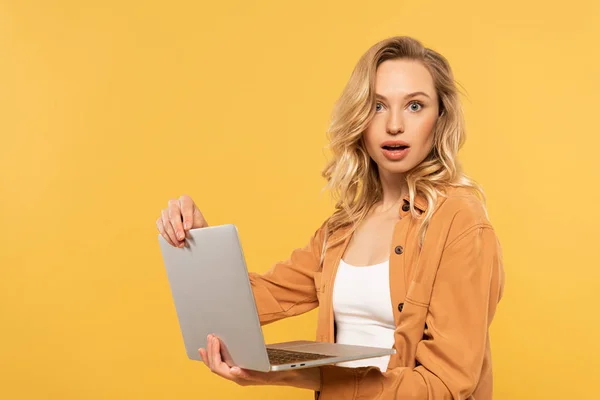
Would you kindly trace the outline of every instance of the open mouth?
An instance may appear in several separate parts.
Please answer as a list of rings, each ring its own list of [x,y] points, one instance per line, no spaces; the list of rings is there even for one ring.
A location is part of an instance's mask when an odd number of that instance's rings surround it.
[[[383,154],[388,160],[395,161],[399,161],[407,156],[410,151],[410,146],[406,142],[400,141],[387,141],[383,142],[381,147]]]

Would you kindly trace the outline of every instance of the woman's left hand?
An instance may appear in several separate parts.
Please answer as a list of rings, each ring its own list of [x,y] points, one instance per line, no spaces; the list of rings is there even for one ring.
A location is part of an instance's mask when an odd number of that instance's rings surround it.
[[[207,342],[207,349],[199,349],[200,356],[204,362],[210,369],[214,373],[224,378],[232,381],[242,386],[255,385],[260,385],[277,384],[277,377],[278,373],[274,372],[265,372],[242,369],[236,366],[231,367],[222,360],[220,349],[220,341],[215,335],[208,335]]]
[[[258,385],[275,385],[290,386],[312,390],[319,390],[321,382],[320,372],[319,368],[311,368],[274,372],[265,372],[242,369],[236,366],[232,367],[223,361],[220,352],[220,341],[215,335],[209,335],[207,339],[207,349],[199,349],[200,355],[205,364],[209,367],[212,372],[241,386]]]

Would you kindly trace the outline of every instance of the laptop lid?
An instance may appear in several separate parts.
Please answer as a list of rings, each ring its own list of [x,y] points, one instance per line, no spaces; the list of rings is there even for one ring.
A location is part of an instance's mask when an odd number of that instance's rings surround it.
[[[229,364],[260,371],[268,371],[270,366],[260,324],[237,229],[233,224],[189,230],[186,248],[181,249],[171,246],[162,236],[158,235],[159,242],[178,319],[187,355],[190,359],[201,361],[198,348],[206,348],[206,336],[211,333],[220,337],[227,346],[224,350],[224,357]]]

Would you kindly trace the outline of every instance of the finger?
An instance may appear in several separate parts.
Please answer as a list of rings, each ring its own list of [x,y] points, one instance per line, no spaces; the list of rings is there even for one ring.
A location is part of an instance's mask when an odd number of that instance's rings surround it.
[[[217,337],[212,335],[211,339],[212,345],[212,357],[213,367],[215,367],[221,363],[222,363],[222,361],[220,353],[219,342]]]
[[[173,228],[169,219],[168,212],[166,209],[162,211],[161,216],[164,229],[166,233],[169,237],[170,238],[172,243],[174,243],[176,247],[182,247],[182,242],[181,242],[177,239]]]
[[[212,335],[208,335],[207,340],[207,346],[206,350],[208,361],[208,365],[210,369],[214,372],[213,363],[213,348]]]
[[[230,368],[230,374],[236,378],[236,379],[253,380],[253,377],[250,371],[243,369],[240,368],[236,366]]]
[[[159,217],[156,222],[157,227],[159,232],[161,235],[170,245],[175,246],[177,245],[173,243],[169,236],[166,232],[164,228],[164,225],[162,221],[162,217]]]
[[[183,227],[185,231],[190,230],[193,226],[193,221],[195,204],[194,203],[190,196],[186,195],[182,195],[179,199],[179,205],[181,210],[181,214],[183,219]]]
[[[205,349],[204,348],[200,348],[199,351],[200,356],[202,360],[208,368],[209,365],[208,362],[208,357]]]
[[[224,378],[235,381],[236,377],[231,374],[231,369],[226,363],[222,361],[222,358],[220,352],[220,343],[218,338],[212,335],[212,349],[213,353],[212,357],[213,367],[213,372],[219,375]]]
[[[183,229],[182,218],[182,213],[179,205],[179,201],[175,200],[170,200],[168,204],[168,213],[169,219],[174,230],[177,238],[180,241],[184,240],[185,236]]]
[[[199,227],[201,228],[208,227],[208,224],[202,213],[200,211],[197,206],[194,206],[193,213],[193,227]]]

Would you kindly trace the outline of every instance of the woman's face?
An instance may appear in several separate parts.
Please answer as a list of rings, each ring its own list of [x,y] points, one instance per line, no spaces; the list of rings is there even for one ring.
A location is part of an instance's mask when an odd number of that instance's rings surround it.
[[[363,135],[364,142],[369,155],[379,167],[379,172],[388,176],[403,175],[421,163],[431,151],[433,143],[433,129],[438,118],[439,110],[438,100],[432,76],[423,64],[417,61],[402,59],[386,60],[378,67],[376,75],[375,90],[377,95],[376,114]]]

